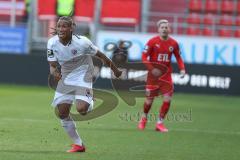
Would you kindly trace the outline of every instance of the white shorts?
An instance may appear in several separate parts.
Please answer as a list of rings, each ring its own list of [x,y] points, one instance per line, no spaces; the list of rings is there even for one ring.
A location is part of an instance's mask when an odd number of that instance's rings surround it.
[[[55,107],[58,105],[63,103],[72,104],[77,100],[82,100],[90,104],[91,107],[89,108],[93,107],[93,98],[92,83],[84,84],[84,86],[88,86],[87,87],[72,85],[67,83],[67,86],[61,79],[58,83],[57,89],[56,89],[54,98],[52,104],[53,107]]]
[[[92,108],[93,106],[93,98],[91,97],[84,96],[80,95],[64,94],[57,92],[55,92],[55,94],[52,104],[53,107],[57,107],[57,105],[64,103],[71,104],[75,104],[73,103],[77,100],[82,100],[90,104]]]

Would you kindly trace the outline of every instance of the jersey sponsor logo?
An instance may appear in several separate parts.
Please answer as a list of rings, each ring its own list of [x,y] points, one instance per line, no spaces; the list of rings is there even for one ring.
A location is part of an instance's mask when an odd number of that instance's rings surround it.
[[[47,52],[47,57],[49,58],[53,58],[54,57],[53,50],[48,49]]]
[[[77,53],[77,51],[78,50],[75,49],[71,50],[71,53],[74,55],[78,54]]]
[[[170,46],[169,49],[170,52],[173,52],[174,49],[173,46]]]
[[[158,54],[158,59],[156,59],[160,62],[170,62],[168,55],[169,54]]]

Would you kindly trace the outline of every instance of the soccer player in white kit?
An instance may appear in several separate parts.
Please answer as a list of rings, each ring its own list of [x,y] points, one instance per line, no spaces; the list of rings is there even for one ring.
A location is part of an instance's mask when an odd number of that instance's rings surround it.
[[[85,147],[76,129],[76,125],[72,118],[69,115],[72,104],[75,102],[77,111],[81,114],[84,115],[93,108],[93,103],[92,83],[93,75],[93,70],[94,68],[91,56],[95,56],[101,59],[105,64],[111,68],[115,76],[118,77],[123,73],[113,64],[113,62],[102,53],[98,49],[90,40],[83,36],[76,36],[73,32],[75,25],[71,17],[64,16],[59,18],[56,29],[56,35],[52,37],[48,40],[47,49],[47,58],[49,63],[50,69],[50,73],[58,82],[54,98],[52,104],[56,109],[58,115],[61,120],[61,123],[66,132],[73,141],[73,144],[71,149],[66,152],[85,152]],[[61,72],[58,71],[57,66],[59,63],[61,67]]]

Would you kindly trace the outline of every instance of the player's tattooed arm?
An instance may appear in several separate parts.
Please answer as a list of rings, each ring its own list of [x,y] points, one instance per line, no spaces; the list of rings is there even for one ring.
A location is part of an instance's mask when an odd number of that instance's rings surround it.
[[[50,74],[54,76],[56,80],[60,80],[61,78],[61,73],[58,68],[58,63],[54,61],[50,62],[49,61],[50,73]]]
[[[117,78],[121,76],[122,72],[123,71],[119,70],[113,62],[101,52],[99,51],[97,51],[96,56],[96,57],[100,58],[103,62],[105,64],[109,67],[110,67],[114,74]]]

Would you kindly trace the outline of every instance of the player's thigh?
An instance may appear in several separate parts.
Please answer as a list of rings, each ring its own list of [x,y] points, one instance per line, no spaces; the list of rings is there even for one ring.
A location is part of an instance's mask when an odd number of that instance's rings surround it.
[[[173,82],[172,82],[170,78],[170,80],[166,79],[159,79],[158,83],[161,95],[171,92],[174,90]]]
[[[73,104],[74,99],[75,97],[74,93],[63,93],[56,91],[55,94],[52,104],[52,106],[56,107],[60,104],[66,103],[69,104]]]
[[[159,96],[159,90],[160,92],[159,87],[158,85],[153,85],[149,84],[147,85],[146,86],[146,87],[145,93],[146,99],[150,99],[148,100],[155,99],[153,98]]]
[[[76,108],[79,113],[83,115],[87,114],[88,110],[90,106],[90,102],[88,102],[84,100],[80,99],[76,99]]]
[[[85,114],[89,111],[89,107],[93,108],[93,93],[92,88],[78,88],[78,91],[77,89],[75,97],[76,103],[76,107],[77,111],[81,114]]]
[[[163,101],[166,102],[170,102],[172,99],[174,92],[174,90],[170,90],[169,92],[165,93],[161,96],[163,96]],[[172,89],[173,87],[174,89],[173,84],[170,84],[172,85]]]
[[[70,94],[60,93],[61,92],[56,92],[52,104],[55,108],[55,112],[58,117],[62,119],[67,118],[69,115],[70,110],[71,106],[73,103],[74,99],[74,95]]]

